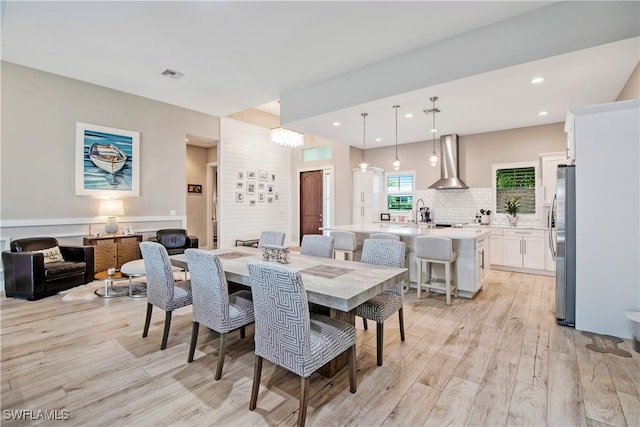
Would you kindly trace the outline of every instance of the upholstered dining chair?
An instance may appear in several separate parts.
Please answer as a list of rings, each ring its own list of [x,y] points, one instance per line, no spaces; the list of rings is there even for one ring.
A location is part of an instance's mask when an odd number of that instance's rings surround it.
[[[166,248],[161,244],[153,242],[141,242],[139,245],[144,262],[147,279],[147,307],[146,318],[142,337],[147,337],[153,308],[155,306],[165,311],[165,320],[163,336],[161,346],[161,351],[166,348],[171,321],[172,313],[176,309],[187,306],[192,304],[192,294],[189,280],[175,282],[172,268]]]
[[[322,366],[344,352],[348,350],[350,393],[356,393],[356,363],[355,359],[356,341],[356,332],[353,326],[335,319],[309,312],[305,289],[300,273],[286,267],[265,262],[250,262],[249,269],[254,299],[255,325],[255,358],[253,384],[249,409],[253,411],[256,407],[263,361],[266,359],[300,376],[301,380],[301,389],[298,419],[298,426],[305,426],[308,395],[309,376]]]
[[[358,243],[355,232],[346,231],[331,231],[331,236],[334,237],[334,252],[333,257],[338,259],[338,253],[340,253],[340,259],[345,259],[350,261],[354,261],[360,258],[356,256],[359,251],[361,254],[362,242]]]
[[[209,251],[194,249],[186,249],[185,254],[190,275],[193,303],[193,321],[191,342],[188,358],[188,364],[193,361],[200,323],[220,334],[220,343],[215,381],[221,378],[225,355],[227,333],[240,328],[241,339],[245,337],[245,326],[254,322],[254,312],[251,292],[243,290],[235,292],[229,295],[227,282],[223,268],[217,255]]]
[[[333,258],[334,242],[334,237],[321,235],[304,235],[301,244],[300,253],[303,255],[307,255],[328,258]]]
[[[398,311],[401,341],[405,341],[403,311],[403,294],[401,281],[378,295],[363,303],[356,308],[356,315],[363,318],[365,330],[367,327],[366,319],[376,321],[376,329],[377,365],[382,367],[383,359],[383,341],[384,321]],[[364,241],[361,262],[371,264],[395,267],[404,267],[406,246],[403,242],[387,239],[367,239]]]
[[[260,236],[258,244],[258,248],[261,248],[266,245],[273,245],[280,246],[284,245],[285,236],[285,232],[273,231],[263,231]]]

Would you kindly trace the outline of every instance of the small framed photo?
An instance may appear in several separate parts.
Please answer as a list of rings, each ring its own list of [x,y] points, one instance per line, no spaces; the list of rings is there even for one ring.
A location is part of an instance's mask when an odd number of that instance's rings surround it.
[[[391,220],[390,213],[381,213],[380,216],[380,220],[383,221],[389,221]]]
[[[276,192],[274,194],[274,198],[277,202],[279,199],[279,194],[280,193]]]
[[[236,192],[236,202],[243,202],[244,200],[244,193],[240,192]]]
[[[253,195],[256,193],[255,186],[256,184],[253,182],[247,182],[246,189],[246,190],[247,195]]]
[[[256,180],[256,171],[254,170],[248,170],[247,173],[247,179],[250,180]]]
[[[264,191],[265,189],[265,184],[263,183],[258,183],[258,190],[260,191]]]
[[[244,171],[238,171],[238,180],[244,180],[245,174],[244,176]]]
[[[259,192],[258,195],[258,202],[265,202],[265,193],[263,192]]]
[[[130,235],[134,234],[134,233],[131,226],[124,226],[123,229],[123,234],[126,235]]]
[[[269,172],[265,170],[260,170],[259,173],[258,179],[261,181],[268,181],[269,179]]]
[[[236,189],[240,190],[244,190],[244,182],[240,181],[239,180],[236,184]]]
[[[267,188],[267,193],[269,194],[273,194],[274,192],[274,186],[272,185],[268,185]]]
[[[196,184],[188,184],[188,193],[202,193],[202,185]]]
[[[255,199],[251,199],[249,202],[250,207],[251,206],[255,206],[256,205],[256,201]]]
[[[271,176],[271,182],[275,182],[276,178],[276,177],[275,173],[272,173]]]
[[[273,197],[268,197],[267,199],[267,203],[273,203],[274,199]]]

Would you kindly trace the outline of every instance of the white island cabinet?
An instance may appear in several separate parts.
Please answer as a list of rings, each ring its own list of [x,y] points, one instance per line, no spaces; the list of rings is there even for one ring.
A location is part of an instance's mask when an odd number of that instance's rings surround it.
[[[359,241],[366,239],[372,233],[386,233],[398,235],[406,245],[409,254],[408,258],[411,286],[414,287],[417,279],[417,266],[415,258],[415,238],[421,236],[431,236],[446,237],[452,239],[453,248],[458,254],[454,269],[454,280],[458,285],[459,296],[471,298],[482,288],[484,280],[489,269],[490,251],[489,230],[458,228],[429,229],[423,224],[417,225],[409,223],[364,223],[330,227],[323,230],[330,231],[335,230],[355,232]],[[434,277],[439,280],[444,280],[444,269],[442,265],[435,264],[433,268]]]

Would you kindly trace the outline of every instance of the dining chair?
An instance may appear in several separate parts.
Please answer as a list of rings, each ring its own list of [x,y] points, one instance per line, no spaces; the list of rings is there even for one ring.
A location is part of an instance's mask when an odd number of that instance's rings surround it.
[[[346,231],[331,231],[331,236],[334,237],[334,252],[333,257],[338,259],[338,252],[341,256],[341,259],[345,259],[351,261],[355,261],[357,252],[361,252],[362,244],[357,242],[356,235],[354,232]]]
[[[300,254],[305,255],[328,258],[333,258],[334,242],[334,237],[322,235],[304,235],[301,243]]]
[[[188,364],[193,361],[200,323],[220,334],[220,343],[215,380],[220,380],[225,356],[227,334],[239,328],[241,338],[245,338],[245,326],[254,322],[254,311],[251,292],[243,290],[229,294],[227,282],[223,268],[218,256],[212,252],[198,249],[186,249],[185,254],[190,275],[193,300],[193,320],[191,341],[188,358]]]
[[[266,245],[273,245],[280,246],[284,245],[285,236],[285,232],[273,231],[263,231],[260,236],[258,244],[258,248],[261,248]]]
[[[363,318],[365,330],[367,327],[366,319],[376,321],[377,351],[377,365],[382,367],[383,359],[383,341],[384,321],[398,311],[401,341],[405,341],[403,313],[403,290],[400,282],[376,296],[356,307],[356,315]],[[403,242],[387,239],[368,239],[364,240],[361,262],[371,264],[404,268],[406,246]]]
[[[452,272],[451,268],[457,257],[457,252],[453,250],[452,240],[450,238],[430,236],[420,236],[415,239],[415,255],[417,266],[417,299],[420,299],[422,287],[426,288],[427,292],[431,289],[445,290],[446,304],[451,306],[451,293],[458,297],[458,289],[452,278]],[[432,279],[431,270],[433,263],[443,264],[445,268],[445,278],[444,283]],[[423,283],[422,278],[423,266],[426,262],[426,282]]]
[[[175,282],[172,268],[166,248],[161,244],[153,242],[142,242],[139,244],[144,263],[147,280],[147,307],[146,318],[142,337],[147,337],[153,308],[155,306],[165,311],[165,320],[163,336],[161,346],[161,351],[166,348],[171,321],[172,313],[176,309],[187,306],[192,304],[192,294],[189,280]]]
[[[298,419],[298,426],[305,426],[309,381],[310,375],[325,364],[346,351],[348,351],[350,392],[356,393],[356,362],[355,358],[356,344],[356,334],[354,326],[338,320],[309,312],[307,297],[301,275],[297,271],[283,266],[265,262],[251,262],[248,267],[253,291],[255,319],[255,357],[253,383],[249,408],[253,411],[256,407],[263,361],[264,358],[302,377]]]

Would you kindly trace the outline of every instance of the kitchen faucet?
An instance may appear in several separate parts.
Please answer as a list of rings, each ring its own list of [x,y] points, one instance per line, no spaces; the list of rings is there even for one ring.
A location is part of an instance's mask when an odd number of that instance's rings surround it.
[[[418,208],[418,203],[422,202],[422,207],[425,207],[425,202],[422,200],[424,199],[418,199],[416,202],[415,206],[414,215],[415,219],[414,220],[415,224],[418,225],[420,212]]]

